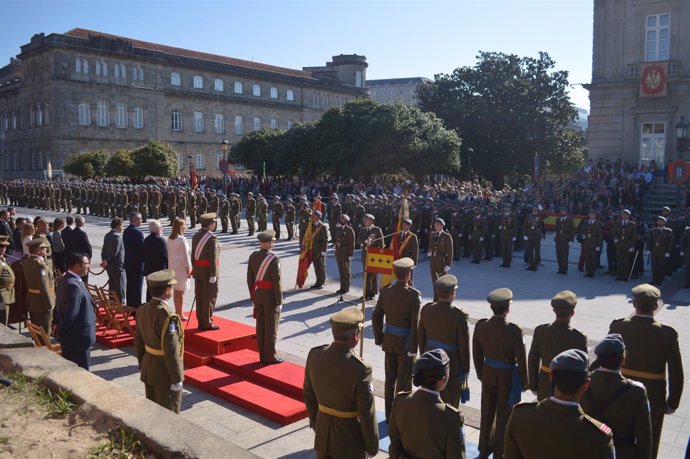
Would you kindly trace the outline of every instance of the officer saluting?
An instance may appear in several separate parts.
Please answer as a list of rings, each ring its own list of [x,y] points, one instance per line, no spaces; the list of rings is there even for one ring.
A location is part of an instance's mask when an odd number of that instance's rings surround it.
[[[372,367],[351,351],[359,342],[364,316],[358,308],[346,308],[330,317],[334,341],[329,345],[320,346],[312,349],[307,358],[303,391],[311,426],[315,431],[315,448],[318,458],[364,458],[366,454],[373,456],[378,452],[379,442],[373,390]]]
[[[449,380],[449,357],[443,349],[434,349],[423,354],[416,362],[414,368],[414,384],[420,388],[414,393],[402,392],[397,395],[394,403],[389,425],[389,432],[391,441],[389,453],[391,458],[408,457],[422,457],[465,458],[464,419],[457,409],[443,402],[439,392],[444,389]]]
[[[184,334],[179,317],[174,313],[168,302],[172,295],[172,286],[176,283],[174,270],[167,269],[152,273],[146,277],[147,283],[152,299],[137,310],[135,347],[141,373],[140,380],[145,383],[146,398],[178,414],[181,406],[183,373],[183,344]]]
[[[550,362],[550,378],[555,387],[554,396],[539,402],[516,404],[508,422],[505,437],[505,459],[527,458],[532,459],[549,459],[555,457],[561,459],[602,458],[611,459],[615,457],[613,447],[611,428],[584,413],[579,403],[590,382],[587,376],[587,353],[573,349],[562,352]]]

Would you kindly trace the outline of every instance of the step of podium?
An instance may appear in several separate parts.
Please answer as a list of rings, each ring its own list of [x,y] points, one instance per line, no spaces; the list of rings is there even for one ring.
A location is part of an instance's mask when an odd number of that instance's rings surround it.
[[[135,337],[126,332],[118,332],[117,330],[109,329],[99,325],[96,330],[96,341],[100,344],[112,349],[120,348],[134,345]]]
[[[185,323],[185,345],[189,345],[196,350],[208,352],[210,356],[247,348],[252,349],[256,349],[256,336],[255,327],[236,322],[218,317],[214,317],[214,324],[221,328],[218,330],[199,330],[196,316],[192,315],[187,323]]]

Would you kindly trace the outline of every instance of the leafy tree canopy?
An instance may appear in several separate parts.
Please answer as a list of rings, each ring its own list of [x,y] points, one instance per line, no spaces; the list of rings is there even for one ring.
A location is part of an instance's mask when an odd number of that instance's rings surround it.
[[[155,141],[150,141],[146,144],[131,151],[131,156],[133,164],[133,169],[130,177],[134,181],[142,181],[146,176],[163,177],[172,177],[178,175],[177,154],[171,145]]]
[[[100,177],[105,175],[105,166],[108,159],[108,152],[104,150],[96,150],[73,155],[68,158],[63,166],[63,170],[68,173],[79,177],[88,179],[89,178]]]
[[[115,152],[113,155],[109,157],[105,167],[105,171],[108,176],[115,177],[129,177],[134,176],[134,164],[132,150],[122,149]]]

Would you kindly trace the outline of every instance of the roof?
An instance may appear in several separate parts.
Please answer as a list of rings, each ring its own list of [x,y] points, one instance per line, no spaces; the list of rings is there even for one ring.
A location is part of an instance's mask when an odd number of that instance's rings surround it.
[[[380,79],[376,79],[372,80],[367,78],[366,84],[368,87],[373,86],[392,85],[413,84],[417,84],[429,82],[433,80],[423,77],[411,77],[407,78],[402,78]]]
[[[239,59],[180,48],[154,43],[119,36],[91,30],[79,28],[75,28],[65,33],[65,35],[76,38],[87,39],[91,36],[95,36],[113,39],[118,39],[128,41],[132,43],[133,47],[160,52],[172,55],[204,60],[259,70],[282,74],[303,78],[312,78],[311,72],[286,68]]]

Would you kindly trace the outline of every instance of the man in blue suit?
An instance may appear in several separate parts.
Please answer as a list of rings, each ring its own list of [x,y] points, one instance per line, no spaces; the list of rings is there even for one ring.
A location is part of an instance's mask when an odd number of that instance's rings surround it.
[[[88,271],[90,264],[89,257],[82,253],[71,253],[67,260],[67,272],[62,279],[57,290],[57,301],[54,321],[58,328],[58,337],[62,350],[62,356],[88,371],[90,366],[90,351],[96,340],[95,331],[95,315],[93,301],[84,284],[82,278]]]
[[[144,276],[143,277],[144,259],[143,253],[144,241],[144,236],[140,228],[142,221],[141,213],[132,213],[130,216],[130,225],[123,231],[123,239],[125,255],[125,260],[126,284],[127,288],[126,295],[126,304],[134,308],[141,306],[141,302]]]

